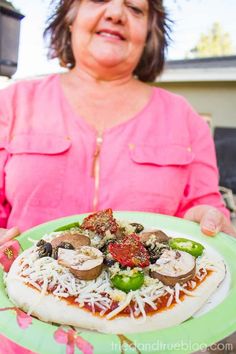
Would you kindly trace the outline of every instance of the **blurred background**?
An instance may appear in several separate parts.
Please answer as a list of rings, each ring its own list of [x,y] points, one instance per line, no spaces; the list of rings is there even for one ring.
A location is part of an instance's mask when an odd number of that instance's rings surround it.
[[[173,21],[172,43],[170,45],[167,58],[170,60],[199,58],[207,57],[236,55],[236,23],[235,19],[236,9],[236,0],[165,0],[165,5],[169,11],[169,16]],[[25,16],[21,22],[21,26],[18,69],[14,77],[20,78],[43,74],[54,71],[58,71],[59,67],[57,61],[48,61],[46,55],[46,50],[42,35],[47,16],[50,14],[51,5],[51,0],[11,0],[11,4]]]

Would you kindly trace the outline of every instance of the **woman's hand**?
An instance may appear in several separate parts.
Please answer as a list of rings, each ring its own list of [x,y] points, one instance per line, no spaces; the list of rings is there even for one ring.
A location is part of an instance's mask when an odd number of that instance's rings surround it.
[[[20,232],[18,228],[16,227],[14,227],[10,229],[6,229],[0,228],[0,250],[2,245],[3,247],[4,243],[5,243],[9,241],[20,234]]]
[[[236,231],[233,226],[223,213],[216,208],[206,205],[200,205],[191,208],[185,213],[184,217],[185,219],[197,222],[200,224],[201,230],[203,233],[209,236],[214,236],[221,231],[226,233],[232,236],[236,237]]]

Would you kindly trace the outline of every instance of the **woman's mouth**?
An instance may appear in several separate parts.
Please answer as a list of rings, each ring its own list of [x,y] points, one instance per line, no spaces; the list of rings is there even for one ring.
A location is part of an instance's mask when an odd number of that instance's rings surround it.
[[[95,33],[102,37],[107,38],[118,40],[120,40],[124,41],[125,39],[125,38],[120,32],[108,30],[102,30]]]

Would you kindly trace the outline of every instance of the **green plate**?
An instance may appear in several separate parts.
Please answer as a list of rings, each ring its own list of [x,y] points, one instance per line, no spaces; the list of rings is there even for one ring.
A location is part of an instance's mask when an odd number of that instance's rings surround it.
[[[98,354],[139,353],[191,353],[205,348],[233,333],[236,329],[235,301],[236,297],[236,241],[222,233],[213,238],[207,237],[200,232],[199,225],[182,219],[157,214],[133,212],[116,212],[115,215],[118,219],[141,223],[147,228],[158,228],[167,232],[172,236],[179,236],[188,237],[203,243],[211,252],[215,252],[225,260],[228,270],[227,278],[219,291],[220,296],[209,303],[202,314],[188,320],[180,325],[165,329],[156,331],[133,334],[110,335],[84,330],[76,331],[77,338],[83,339],[86,343],[90,343],[93,348],[93,352]],[[0,312],[0,333],[22,346],[40,354],[53,354],[66,353],[66,344],[61,344],[55,341],[54,333],[58,330],[59,326],[44,323],[34,318],[31,324],[25,329],[20,328],[17,323],[15,310]],[[19,236],[18,240],[24,250],[32,245],[29,239],[38,240],[45,234],[65,224],[82,220],[86,214],[67,217],[46,223],[31,229]],[[14,306],[9,300],[5,292],[3,281],[3,273],[0,269],[0,309]],[[82,353],[77,347],[75,342],[75,353]],[[66,333],[71,327],[63,327]]]

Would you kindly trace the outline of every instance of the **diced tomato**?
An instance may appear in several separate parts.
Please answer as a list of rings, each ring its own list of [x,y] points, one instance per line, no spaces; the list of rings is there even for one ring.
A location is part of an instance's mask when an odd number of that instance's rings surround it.
[[[114,259],[119,262],[122,266],[137,267],[147,267],[150,263],[149,259],[149,255],[147,251],[137,235],[136,234],[132,234],[125,237],[122,241],[114,243],[109,243],[108,249]]]

